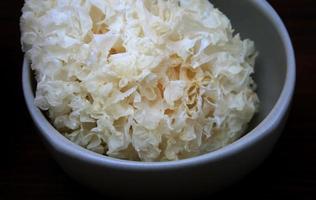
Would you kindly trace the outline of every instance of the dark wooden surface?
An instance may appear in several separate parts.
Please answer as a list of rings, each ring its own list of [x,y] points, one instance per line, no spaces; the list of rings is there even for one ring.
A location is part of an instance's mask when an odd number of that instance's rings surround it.
[[[257,169],[240,182],[208,198],[228,197],[252,199],[264,199],[293,197],[299,199],[316,199],[316,100],[316,3],[312,0],[270,0],[270,2],[282,17],[289,30],[296,51],[297,65],[297,85],[292,110],[284,132],[275,149],[268,159]],[[2,80],[1,89],[1,100],[5,100],[1,105],[1,123],[0,144],[1,148],[0,169],[0,199],[70,199],[75,198],[84,199],[107,199],[81,186],[66,175],[48,153],[35,131],[24,104],[20,82],[22,57],[19,41],[19,22],[20,10],[23,4],[23,0],[2,0],[0,4],[0,46]]]

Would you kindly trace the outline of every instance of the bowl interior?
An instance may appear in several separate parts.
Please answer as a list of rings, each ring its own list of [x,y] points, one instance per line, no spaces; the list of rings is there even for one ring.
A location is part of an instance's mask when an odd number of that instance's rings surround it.
[[[242,38],[248,38],[254,41],[259,55],[256,61],[254,79],[258,86],[257,91],[260,101],[260,108],[258,113],[251,122],[249,129],[253,128],[257,125],[269,114],[279,97],[285,82],[287,67],[287,60],[285,47],[278,31],[268,19],[267,13],[263,13],[263,10],[258,9],[258,5],[255,1],[245,0],[240,1],[222,0],[214,0],[210,1],[225,14],[228,16],[236,33],[240,33]]]
[[[287,36],[286,30],[282,27],[279,27],[274,23],[277,17],[270,7],[263,9],[262,6],[268,6],[264,1],[242,0],[243,1],[221,0],[210,0],[213,4],[229,17],[236,32],[240,34],[242,38],[248,38],[254,41],[259,54],[256,64],[254,78],[258,86],[257,90],[260,100],[260,108],[258,113],[250,124],[249,131],[254,128],[267,117],[274,107],[277,102],[284,110],[284,105],[290,100],[292,88],[286,88],[287,92],[283,94],[282,102],[278,101],[285,84],[287,74],[288,65],[291,65],[289,69],[295,73],[295,68],[292,69],[292,63],[288,63],[289,59],[287,53],[291,45],[285,44],[285,41],[289,42],[282,37]],[[63,137],[59,137],[59,133],[50,126],[47,122],[43,114],[33,105],[33,96],[31,87],[34,82],[34,78],[30,72],[26,62],[25,62],[23,78],[24,91],[28,107],[36,124],[41,124],[44,137],[50,138],[48,140],[69,153],[77,156],[84,155],[97,162],[103,162],[104,157],[79,147],[73,144]],[[185,165],[189,162],[200,159],[200,161],[207,159],[215,158],[235,149],[246,143],[250,143],[251,141],[248,137],[248,140],[239,139],[239,145],[230,145],[214,152],[193,158],[180,161],[168,162],[168,167],[182,164]],[[128,164],[128,168],[133,162],[133,166],[139,168],[140,166],[146,168],[147,166],[136,162],[122,161],[110,158],[107,162],[113,161],[116,166],[117,162],[123,164]],[[256,137],[263,132],[255,130],[248,135]],[[165,164],[163,163],[147,164],[153,167],[165,166]],[[294,81],[294,77],[290,76],[290,81]],[[269,16],[269,11],[275,16]],[[283,30],[286,34],[281,34]],[[291,83],[288,87],[293,87]],[[290,99],[284,99],[285,96]],[[290,51],[289,55],[293,54]]]

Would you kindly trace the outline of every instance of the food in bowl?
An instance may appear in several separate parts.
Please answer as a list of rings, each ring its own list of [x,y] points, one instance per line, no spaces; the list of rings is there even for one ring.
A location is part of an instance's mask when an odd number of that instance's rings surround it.
[[[251,76],[254,72],[254,66],[257,53],[251,40],[242,40],[238,34],[234,34],[230,21],[227,17],[206,0],[118,0],[50,0],[44,1],[26,0],[21,19],[22,40],[23,48],[35,72],[37,83],[35,103],[41,110],[45,111],[55,128],[71,141],[92,151],[114,157],[124,159],[146,161],[164,161],[188,158],[218,149],[231,143],[241,137],[258,108],[259,101],[255,91],[255,84]]]

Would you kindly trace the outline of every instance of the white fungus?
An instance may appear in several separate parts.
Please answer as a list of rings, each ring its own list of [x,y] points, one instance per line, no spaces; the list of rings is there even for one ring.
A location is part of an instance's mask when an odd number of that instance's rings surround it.
[[[238,34],[234,35],[229,19],[206,0],[44,0],[26,0],[21,19],[22,40],[23,48],[36,74],[37,85],[35,103],[41,110],[46,111],[55,128],[73,142],[95,152],[117,158],[146,161],[162,161],[182,159],[213,151],[231,143],[241,137],[258,107],[258,98],[254,91],[252,76],[256,54],[253,41],[241,40]]]

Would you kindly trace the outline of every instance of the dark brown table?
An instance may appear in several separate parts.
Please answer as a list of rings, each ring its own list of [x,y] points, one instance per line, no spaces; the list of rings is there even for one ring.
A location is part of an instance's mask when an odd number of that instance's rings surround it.
[[[290,197],[300,199],[316,199],[316,99],[316,0],[270,0],[270,2],[283,18],[292,38],[296,52],[297,64],[297,86],[291,113],[283,134],[270,157],[257,169],[240,182],[208,198],[231,197],[237,198],[256,199],[285,198]],[[0,119],[1,123],[0,144],[1,148],[0,167],[0,199],[68,199],[72,198],[99,199],[109,199],[98,195],[92,191],[81,186],[66,175],[51,157],[43,145],[33,126],[25,107],[20,83],[21,75],[22,55],[19,42],[19,22],[20,10],[23,4],[23,0],[1,0],[0,5],[0,24],[1,70],[2,74],[1,81],[5,81],[1,85],[1,100],[6,100],[1,105]]]

